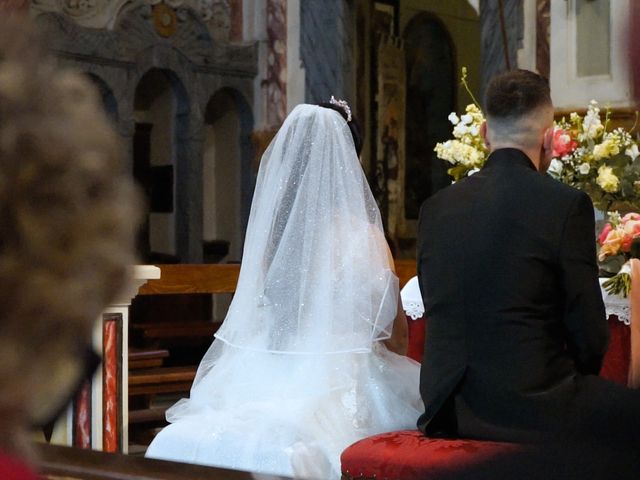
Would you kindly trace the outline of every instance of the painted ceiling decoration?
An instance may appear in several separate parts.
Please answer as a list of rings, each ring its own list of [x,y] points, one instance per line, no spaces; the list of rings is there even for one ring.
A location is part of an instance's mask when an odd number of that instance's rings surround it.
[[[47,12],[61,12],[80,26],[99,29],[113,29],[119,15],[124,8],[146,5],[152,8],[153,13],[158,16],[158,24],[164,27],[164,35],[171,32],[171,25],[175,20],[175,15],[179,19],[181,8],[187,7],[198,13],[203,21],[212,29],[229,29],[231,9],[228,0],[32,0],[31,5],[31,13],[37,14]]]

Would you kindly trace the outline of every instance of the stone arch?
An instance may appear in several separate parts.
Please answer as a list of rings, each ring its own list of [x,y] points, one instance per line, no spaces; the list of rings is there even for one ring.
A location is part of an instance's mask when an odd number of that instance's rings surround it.
[[[184,185],[188,182],[188,158],[189,142],[190,102],[186,88],[175,72],[164,68],[150,68],[143,73],[138,80],[133,98],[133,116],[135,123],[133,138],[133,173],[146,195],[149,208],[149,215],[139,241],[140,253],[150,262],[188,261],[188,250],[185,246],[189,238],[189,204]]]
[[[203,239],[210,254],[205,253],[205,259],[216,260],[214,250],[223,246],[221,242],[211,244],[211,241],[230,241],[227,260],[240,261],[245,232],[248,219],[254,183],[254,178],[252,165],[253,151],[250,135],[253,129],[253,115],[249,104],[243,95],[236,89],[224,87],[215,92],[210,98],[204,110],[203,160]]]
[[[405,202],[405,217],[410,220],[417,220],[419,207],[424,200],[437,191],[450,183],[446,164],[435,156],[434,147],[437,142],[446,140],[451,134],[451,126],[447,118],[450,112],[456,110],[457,71],[455,45],[447,28],[438,17],[428,12],[422,12],[410,21],[403,32],[403,37],[405,44],[407,73],[406,78],[407,93],[406,104],[406,151]]]
[[[119,119],[118,102],[113,91],[106,81],[96,74],[90,72],[86,72],[86,76],[97,89],[103,105],[107,114],[116,125]]]

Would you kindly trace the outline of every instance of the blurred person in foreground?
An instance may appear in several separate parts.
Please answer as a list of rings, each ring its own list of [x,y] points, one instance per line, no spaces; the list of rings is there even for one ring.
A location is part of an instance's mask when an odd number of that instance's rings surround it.
[[[82,75],[59,69],[43,54],[36,34],[26,22],[8,21],[5,16],[0,21],[0,478],[30,478],[27,465],[33,458],[28,439],[30,427],[47,425],[67,403],[87,369],[87,352],[91,352],[91,335],[95,320],[104,308],[120,291],[127,279],[128,266],[134,263],[133,240],[137,216],[137,200],[132,183],[121,169],[122,152],[117,137],[103,114],[98,95]]]

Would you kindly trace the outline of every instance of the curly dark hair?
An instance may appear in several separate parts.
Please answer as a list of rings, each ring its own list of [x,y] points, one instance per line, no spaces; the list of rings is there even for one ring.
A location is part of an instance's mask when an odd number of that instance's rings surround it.
[[[16,438],[43,401],[54,401],[66,383],[65,373],[90,340],[94,324],[103,309],[122,289],[127,279],[129,266],[134,263],[133,246],[138,217],[138,198],[131,178],[122,170],[123,149],[106,116],[94,87],[80,74],[60,69],[41,51],[39,39],[30,24],[5,20],[0,23],[0,450],[18,449]]]

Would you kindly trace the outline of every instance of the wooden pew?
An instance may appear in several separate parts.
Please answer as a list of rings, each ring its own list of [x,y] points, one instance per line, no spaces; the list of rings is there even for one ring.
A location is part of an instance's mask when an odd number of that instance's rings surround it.
[[[44,444],[36,444],[36,450],[38,455],[37,466],[44,479],[59,480],[207,480],[250,480],[256,478],[250,473],[225,469],[149,459],[139,457]],[[286,478],[266,475],[258,475],[263,480],[275,480]]]
[[[130,325],[130,343],[143,349],[135,353],[140,359],[134,362],[130,354],[129,382],[129,428],[131,440],[143,446],[153,437],[153,429],[165,425],[165,411],[166,395],[187,396],[196,373],[197,364],[184,364],[199,361],[182,358],[185,348],[195,353],[210,344],[219,324],[202,320],[192,321],[188,312],[184,316],[177,314],[183,305],[188,308],[189,303],[184,300],[191,294],[231,294],[235,292],[240,269],[238,264],[217,264],[195,265],[168,264],[159,266],[161,270],[161,278],[140,289],[139,296],[162,295],[176,295],[177,304],[171,303],[172,314],[160,321],[155,318],[146,317],[139,323],[134,316]],[[143,359],[163,350],[168,354],[152,365],[145,365]],[[157,400],[157,395],[164,395],[165,399],[160,404]],[[151,300],[142,298],[147,306]],[[159,303],[162,312],[162,306],[166,301]],[[178,354],[175,359],[171,352]]]
[[[138,295],[198,293],[235,293],[240,270],[240,264],[207,264],[203,265],[191,264],[169,264],[167,265],[157,265],[161,270],[161,278],[150,280],[140,288]],[[400,280],[400,287],[404,286],[410,278],[416,275],[416,260],[396,260],[395,264],[396,272]]]
[[[415,260],[411,259],[412,260],[396,260],[395,263],[396,274],[399,279],[400,288],[404,287],[405,284],[413,277],[417,275],[417,268]]]
[[[156,367],[162,366],[164,359],[169,356],[169,351],[165,349],[138,349],[130,348],[128,355],[129,369],[136,369]]]
[[[157,265],[161,270],[161,278],[149,281],[139,289],[139,295],[163,294],[206,293],[235,293],[240,270],[240,264],[174,264],[172,265]]]

